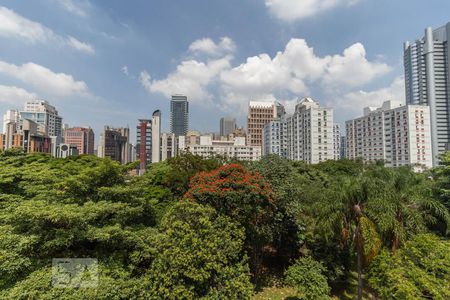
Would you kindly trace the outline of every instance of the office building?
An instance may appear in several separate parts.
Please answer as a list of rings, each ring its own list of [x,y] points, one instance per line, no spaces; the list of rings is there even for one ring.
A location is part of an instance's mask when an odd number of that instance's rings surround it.
[[[18,112],[20,116],[19,123],[20,123],[19,130],[21,130],[22,120],[30,120],[38,124],[38,131],[45,135],[52,136],[62,136],[62,118],[58,114],[58,112],[54,106],[50,105],[47,101],[41,100],[35,100],[31,101],[28,101],[25,103],[23,111]]]
[[[140,119],[137,128],[136,151],[137,157],[140,162],[140,169],[143,170],[151,163],[152,155],[152,120],[148,119]]]
[[[186,96],[180,95],[173,95],[171,99],[170,108],[170,132],[175,134],[177,136],[184,136],[188,133],[189,119],[189,104]]]
[[[333,110],[330,108],[321,107],[319,103],[308,97],[298,100],[293,116],[287,117],[287,155],[290,160],[301,160],[313,164],[327,160],[331,160],[335,158],[333,125]]]
[[[161,136],[161,161],[165,161],[166,159],[171,158],[176,156],[178,152],[177,143],[177,139],[174,133],[162,133]]]
[[[433,167],[433,161],[431,141],[430,107],[422,105],[404,105],[400,102],[386,101],[380,108],[366,107],[363,116],[346,122],[346,157],[350,159],[361,158],[366,161],[376,161],[383,160],[388,167],[396,167],[408,165],[417,165],[425,167]]]
[[[233,133],[237,127],[236,126],[236,119],[234,118],[224,117],[220,119],[220,136],[227,136]]]
[[[92,128],[88,127],[74,127],[72,128],[68,128],[64,129],[64,143],[75,146],[78,150],[78,154],[85,154],[94,155],[94,147],[95,137]]]
[[[161,114],[160,110],[156,110],[152,115],[152,128],[151,132],[152,142],[151,144],[152,148],[152,163],[155,163],[160,162],[161,158],[161,152],[160,154],[161,148]]]
[[[182,136],[178,137],[178,143],[179,151],[188,151],[193,154],[208,158],[218,156],[245,161],[258,161],[261,157],[261,146],[252,146],[246,145],[245,137],[237,137],[232,140],[214,140],[211,135],[206,135],[200,136],[192,135],[190,136]]]
[[[270,102],[258,101],[250,101],[249,105],[247,123],[247,139],[248,145],[253,146],[262,146],[263,138],[263,129],[266,124],[278,118],[281,118],[285,113],[284,107],[279,103],[275,101]]]
[[[450,106],[450,51],[449,47],[450,33],[450,22],[445,25],[434,30],[430,27],[426,29],[424,37],[413,42],[405,42],[404,47],[404,65],[405,73],[406,103],[413,105],[428,105],[430,109],[431,138],[433,162],[435,166],[439,163],[436,157],[449,149],[450,131],[450,120],[449,116]]]
[[[107,126],[105,126],[104,130],[100,137],[99,145],[97,153],[98,156],[104,158],[108,157],[123,164],[127,164],[132,160],[131,156],[129,138],[130,133],[129,128],[114,128]]]

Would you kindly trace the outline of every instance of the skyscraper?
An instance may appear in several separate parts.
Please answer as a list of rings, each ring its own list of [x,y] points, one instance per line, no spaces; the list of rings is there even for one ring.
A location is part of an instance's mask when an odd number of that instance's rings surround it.
[[[250,101],[249,106],[247,122],[247,133],[248,145],[255,146],[262,146],[263,134],[263,129],[265,125],[275,119],[279,118],[286,113],[285,112],[284,108],[280,103],[273,101],[269,102],[259,101]]]
[[[188,131],[189,121],[188,122],[189,114],[189,104],[186,96],[182,95],[173,95],[171,100],[170,113],[171,113],[170,118],[170,125],[171,133],[173,133],[177,136],[182,136],[186,135]]]
[[[64,143],[67,144],[76,146],[79,154],[90,154],[90,155],[94,154],[94,133],[91,127],[74,127],[72,128],[68,128],[64,130]]]
[[[147,165],[151,163],[152,155],[152,120],[148,119],[140,119],[137,127],[137,131],[136,148],[137,156],[140,162],[140,169],[145,170]]]
[[[236,119],[234,118],[224,117],[220,119],[220,136],[227,136],[235,131],[236,127]]]
[[[450,22],[445,25],[434,30],[430,27],[426,28],[424,37],[412,43],[405,41],[404,48],[404,59],[406,98],[407,104],[421,104],[430,106],[431,138],[433,162],[434,166],[438,164],[437,156],[445,151],[449,149],[450,133],[450,120],[449,116],[450,104],[450,51],[448,42],[450,39]]]

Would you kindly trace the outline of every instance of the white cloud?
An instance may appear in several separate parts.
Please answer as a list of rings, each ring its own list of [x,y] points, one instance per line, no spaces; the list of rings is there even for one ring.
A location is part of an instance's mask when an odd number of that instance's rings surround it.
[[[71,36],[69,36],[67,40],[67,44],[71,47],[79,51],[84,52],[88,54],[95,54],[95,51],[92,45],[82,42]]]
[[[186,94],[192,102],[201,103],[207,103],[211,101],[212,97],[208,90],[208,85],[214,82],[222,71],[230,67],[231,56],[224,56],[226,57],[206,62],[201,62],[194,60],[183,61],[174,72],[168,75],[167,78],[160,80],[152,80],[149,74],[145,71],[141,72],[140,79],[142,85],[151,93],[160,93],[168,97],[174,94]]]
[[[88,88],[85,82],[75,80],[72,75],[61,73],[56,73],[49,69],[37,64],[30,62],[20,66],[0,61],[0,73],[10,77],[21,81],[26,84],[31,86],[45,93],[57,96],[70,96],[75,95],[86,96],[90,96]]]
[[[274,16],[284,21],[288,21],[289,22],[302,19],[316,15],[324,11],[329,10],[338,6],[347,6],[352,5],[360,1],[358,0],[265,0],[265,5]]]
[[[121,70],[124,75],[129,76],[129,73],[128,66],[124,65],[121,69]]]
[[[236,50],[236,45],[232,39],[228,37],[222,37],[217,45],[213,40],[209,38],[205,38],[194,41],[189,47],[189,51],[196,53],[203,53],[209,55],[220,55],[226,53],[232,53]]]
[[[10,86],[0,85],[0,103],[10,104],[14,105],[18,105],[30,100],[37,98],[37,94],[31,93],[21,88],[16,87],[14,86]]]
[[[368,91],[364,91],[362,90],[345,94],[342,96],[335,99],[337,100],[329,102],[329,105],[343,111],[348,111],[357,115],[362,114],[363,107],[377,107],[381,106],[382,102],[392,100],[404,102],[405,96],[404,78],[400,76],[395,78],[391,84],[387,87],[381,88],[376,90]]]
[[[55,0],[63,9],[70,13],[84,18],[88,16],[87,9],[90,5],[91,4],[87,1],[83,1],[77,0],[77,3],[72,0]]]
[[[186,94],[193,101],[199,103],[207,103],[213,101],[220,109],[228,111],[238,108],[245,110],[249,100],[256,99],[287,99],[286,103],[292,106],[292,98],[308,95],[312,89],[320,89],[333,97],[339,97],[357,88],[362,88],[367,84],[390,71],[390,66],[377,61],[371,61],[367,58],[364,46],[360,43],[356,43],[344,50],[342,54],[319,56],[314,53],[314,49],[308,45],[304,39],[291,39],[287,44],[284,50],[278,52],[272,57],[266,53],[247,58],[245,62],[233,67],[230,55],[204,61],[194,59],[183,61],[178,65],[176,70],[168,75],[165,79],[158,80],[152,79],[147,72],[142,72],[140,78],[141,83],[149,93],[161,93],[168,97],[173,94],[178,93]],[[189,51],[203,51],[203,53],[217,53],[214,49],[218,45],[209,39],[205,39],[192,43]]]
[[[14,38],[34,44],[37,43],[46,43],[48,44],[55,43],[68,46],[76,50],[89,54],[94,54],[95,51],[92,45],[80,41],[71,36],[65,37],[56,34],[50,29],[37,22],[32,21],[24,17],[5,7],[0,6],[0,36],[8,38]]]

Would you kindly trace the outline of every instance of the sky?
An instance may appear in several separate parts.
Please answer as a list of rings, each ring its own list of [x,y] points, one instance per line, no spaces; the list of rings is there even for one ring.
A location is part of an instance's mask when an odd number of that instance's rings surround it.
[[[69,126],[92,126],[98,137],[104,125],[118,127],[129,126],[133,133],[139,118],[150,118],[154,110],[161,109],[163,130],[169,131],[169,103],[171,94],[186,94],[190,104],[190,129],[206,132],[219,132],[219,118],[226,116],[236,117],[239,126],[245,126],[249,100],[265,101],[276,100],[284,104],[289,112],[293,110],[298,99],[309,96],[324,106],[333,107],[335,122],[342,124],[348,119],[359,116],[365,106],[379,106],[386,100],[404,100],[403,62],[403,41],[419,39],[427,26],[439,27],[450,21],[450,0],[196,0],[192,1],[180,0],[97,0],[0,0],[0,112],[13,108],[22,108],[25,101],[32,99],[45,99],[55,106]]]

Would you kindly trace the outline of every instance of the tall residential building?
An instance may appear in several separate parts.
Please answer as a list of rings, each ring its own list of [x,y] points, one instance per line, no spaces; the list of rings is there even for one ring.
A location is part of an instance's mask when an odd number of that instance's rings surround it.
[[[38,124],[38,131],[46,135],[51,136],[62,136],[62,118],[58,114],[58,112],[54,106],[50,105],[47,101],[41,100],[35,100],[31,101],[26,101],[23,111],[19,111],[20,117],[20,123],[25,119],[33,121]]]
[[[95,139],[93,130],[89,127],[74,127],[72,128],[68,128],[64,130],[64,143],[67,144],[76,146],[79,154],[85,154],[94,155],[94,145]]]
[[[220,136],[227,136],[233,133],[235,133],[234,132],[236,128],[236,119],[234,118],[224,117],[220,119]]]
[[[19,114],[18,110],[12,109],[13,110],[8,110],[4,113],[3,118],[3,122],[2,133],[5,134],[7,133],[8,125],[8,124],[12,123],[16,123],[16,125],[19,121]]]
[[[430,109],[431,135],[432,153],[434,166],[438,164],[437,156],[445,151],[450,149],[449,145],[450,139],[450,53],[449,45],[450,35],[450,22],[445,25],[434,30],[430,27],[426,28],[424,37],[411,43],[405,41],[404,48],[404,59],[406,98],[407,104],[418,105],[416,104],[429,105]]]
[[[123,164],[131,163],[131,158],[129,138],[130,133],[129,128],[114,128],[107,126],[105,126],[104,130],[100,137],[100,141],[97,155],[103,158],[108,157]]]
[[[333,134],[334,156],[334,160],[338,160],[341,159],[341,133],[339,124],[334,124],[333,127]]]
[[[208,158],[217,156],[221,156],[244,161],[258,161],[261,157],[261,146],[252,146],[246,145],[245,137],[236,137],[231,140],[214,140],[211,135],[203,136],[192,135],[190,136],[182,136],[178,137],[179,151],[188,151],[193,154]]]
[[[335,157],[335,152],[333,128],[333,109],[321,107],[319,103],[308,97],[299,100],[296,106],[294,114],[287,118],[287,139],[288,148],[287,150],[288,158],[294,160],[301,160],[310,163],[318,163],[327,160],[333,160]]]
[[[188,131],[189,121],[189,104],[186,96],[180,95],[173,95],[171,99],[170,110],[170,127],[171,133],[173,133],[177,136],[182,136],[186,135]]]
[[[263,142],[263,129],[266,124],[278,118],[282,117],[285,113],[284,107],[279,103],[275,101],[270,102],[258,101],[250,101],[249,105],[247,123],[247,139],[248,145],[253,146],[262,146]]]
[[[427,167],[433,167],[433,159],[431,145],[430,114],[430,107],[422,105],[403,105],[399,102],[387,101],[380,108],[366,107],[363,116],[346,122],[346,157],[350,159],[362,158],[367,161],[371,161],[384,160],[387,166],[392,167],[397,167],[407,165],[421,165]]]
[[[136,151],[137,157],[140,162],[140,169],[145,170],[147,165],[151,164],[152,154],[152,120],[148,119],[140,119],[137,128]]]
[[[281,118],[278,118],[264,125],[263,132],[263,138],[262,153],[263,155],[276,154],[282,157],[287,157],[287,126],[286,117],[282,116]]]

